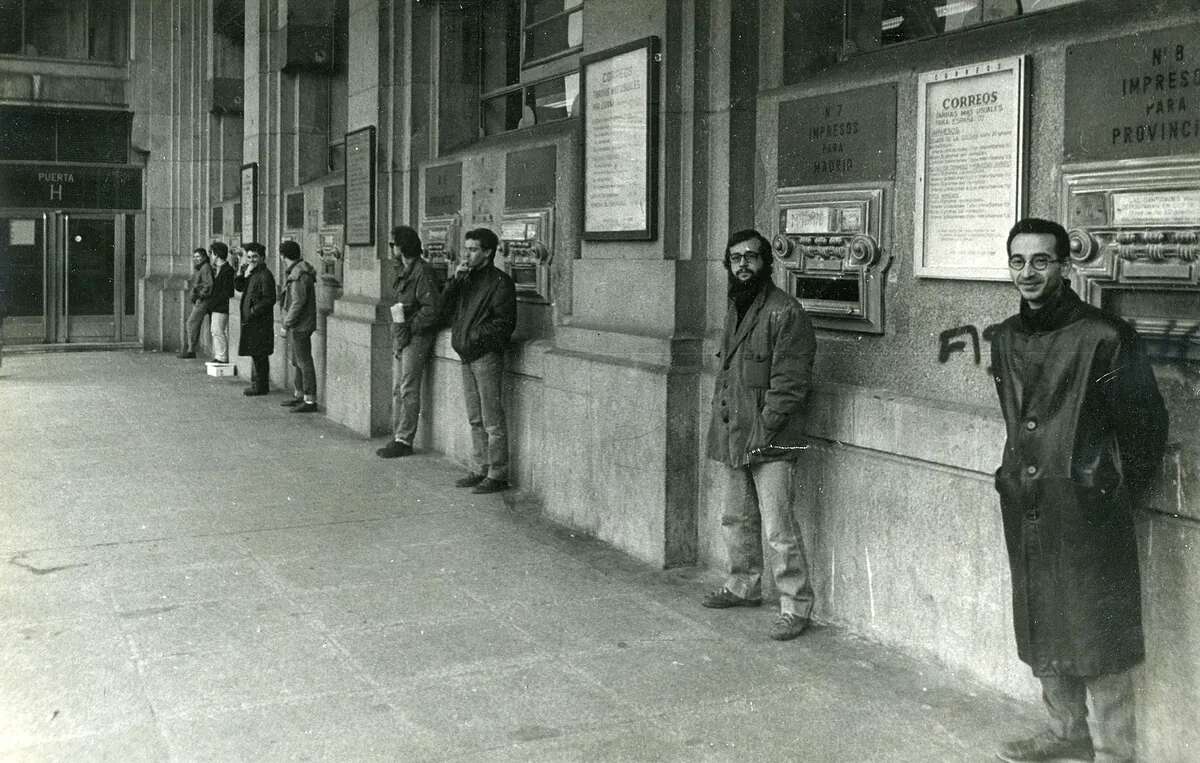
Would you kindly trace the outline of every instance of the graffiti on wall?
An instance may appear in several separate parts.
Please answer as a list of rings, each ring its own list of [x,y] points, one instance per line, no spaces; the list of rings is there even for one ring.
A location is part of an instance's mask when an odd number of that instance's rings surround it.
[[[946,329],[939,334],[938,362],[944,364],[948,362],[953,354],[966,353],[969,340],[972,356],[975,365],[980,365],[982,361],[981,341],[989,342],[1000,325],[995,323],[985,326],[981,332],[974,324],[969,324]]]

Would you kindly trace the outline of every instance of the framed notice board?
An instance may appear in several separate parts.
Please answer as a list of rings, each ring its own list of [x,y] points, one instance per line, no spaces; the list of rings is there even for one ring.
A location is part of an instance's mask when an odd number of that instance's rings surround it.
[[[241,166],[241,232],[241,241],[243,245],[250,242],[258,241],[256,225],[257,221],[256,208],[258,167],[258,163],[248,163]]]
[[[345,147],[345,240],[347,245],[374,245],[375,205],[375,126],[370,126],[346,134]]]
[[[656,236],[657,204],[657,144],[659,96],[658,37],[649,37],[582,58],[584,184],[583,199],[583,238],[590,240],[653,240]]]

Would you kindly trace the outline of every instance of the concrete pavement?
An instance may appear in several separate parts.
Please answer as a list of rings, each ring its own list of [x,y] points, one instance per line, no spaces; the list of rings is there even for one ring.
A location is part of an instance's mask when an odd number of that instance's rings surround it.
[[[202,364],[160,354],[125,352],[8,355],[0,372],[0,757],[7,761],[461,760],[476,761],[576,760],[989,761],[999,740],[1037,728],[1042,712],[955,680],[941,670],[830,628],[815,628],[793,643],[767,640],[772,610],[709,611],[698,607],[699,596],[719,578],[704,570],[654,571],[594,541],[544,523],[515,496],[476,496],[449,486],[462,470],[436,454],[381,461],[370,443],[316,415],[292,414],[277,405],[285,397],[244,398],[241,381],[205,377]]]

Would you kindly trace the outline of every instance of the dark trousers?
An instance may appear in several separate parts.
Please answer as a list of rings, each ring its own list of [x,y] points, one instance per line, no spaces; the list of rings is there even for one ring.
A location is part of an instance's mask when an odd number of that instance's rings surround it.
[[[269,355],[253,355],[252,360],[251,387],[264,392],[269,390],[270,375]]]

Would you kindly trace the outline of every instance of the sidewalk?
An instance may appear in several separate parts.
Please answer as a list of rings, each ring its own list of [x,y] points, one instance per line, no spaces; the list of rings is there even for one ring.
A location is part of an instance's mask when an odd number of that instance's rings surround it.
[[[831,628],[815,628],[793,643],[767,640],[772,610],[710,611],[696,603],[714,576],[702,570],[653,571],[598,543],[544,523],[511,497],[474,495],[449,486],[462,470],[434,454],[384,462],[373,455],[375,446],[316,414],[292,414],[277,405],[285,397],[244,398],[241,381],[205,377],[202,363],[136,351],[9,355],[0,372],[0,759],[7,761],[305,760],[990,761],[998,741],[1037,728],[1041,711],[955,682],[942,672]]]

